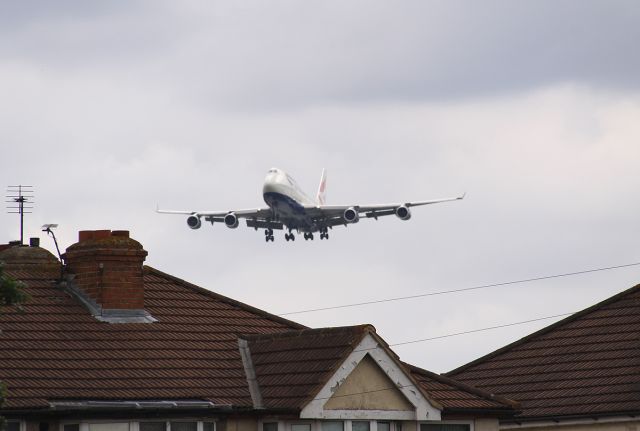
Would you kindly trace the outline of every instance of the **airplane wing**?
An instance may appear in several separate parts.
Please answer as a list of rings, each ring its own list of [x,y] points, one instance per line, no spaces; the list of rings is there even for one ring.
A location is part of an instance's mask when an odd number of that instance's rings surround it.
[[[349,223],[356,221],[360,217],[375,218],[395,214],[401,218],[407,220],[410,216],[409,208],[414,207],[451,201],[460,200],[464,198],[466,194],[456,197],[445,198],[423,201],[415,201],[402,203],[382,204],[354,205],[330,205],[308,206],[304,208],[310,216],[316,221],[327,226],[331,226]],[[350,221],[344,218],[349,216],[346,210],[353,210],[351,215],[355,218]]]
[[[309,205],[304,207],[305,211],[310,223],[318,230],[339,225],[345,225],[356,222],[361,218],[375,218],[394,214],[403,220],[408,220],[411,216],[409,208],[419,206],[463,199],[465,195],[462,196],[424,201],[417,201],[401,203],[365,205]],[[274,218],[273,211],[268,207],[262,208],[225,211],[204,211],[162,210],[157,207],[156,212],[163,214],[179,214],[187,216],[187,223],[190,228],[197,229],[201,227],[202,221],[213,223],[223,223],[232,228],[238,227],[240,219],[245,219],[247,227],[253,228],[276,229],[281,230],[285,228],[283,222]]]
[[[197,211],[175,210],[163,210],[157,207],[156,212],[163,214],[177,214],[189,216],[187,223],[193,228],[196,229],[200,227],[199,219],[201,218],[213,224],[215,222],[225,222],[225,217],[231,215],[238,219],[246,219],[247,226],[257,228],[263,228],[282,229],[282,224],[269,221],[273,214],[271,209],[267,207],[265,208],[248,209],[225,211]],[[193,224],[188,220],[194,215]]]
[[[223,218],[228,214],[232,213],[241,218],[265,218],[270,217],[272,213],[270,208],[244,209],[243,210],[211,211],[198,211],[176,210],[163,210],[158,207],[156,210],[157,213],[166,214],[194,215],[204,217],[218,217]]]

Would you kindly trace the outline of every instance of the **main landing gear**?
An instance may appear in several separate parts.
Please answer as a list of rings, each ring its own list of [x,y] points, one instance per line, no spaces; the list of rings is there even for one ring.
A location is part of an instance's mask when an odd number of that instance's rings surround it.
[[[265,241],[267,242],[271,241],[272,243],[274,240],[273,229],[265,229],[264,234],[265,232]],[[322,240],[327,239],[328,241],[329,237],[328,232],[326,228],[319,230],[320,234],[320,239]],[[285,234],[285,241],[295,241],[295,236],[291,229],[289,232]],[[314,240],[314,234],[311,232],[304,232],[303,236],[305,240]]]

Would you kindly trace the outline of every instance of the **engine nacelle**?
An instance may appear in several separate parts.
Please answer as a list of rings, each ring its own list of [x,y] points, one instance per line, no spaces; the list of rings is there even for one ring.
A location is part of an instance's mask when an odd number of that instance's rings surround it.
[[[411,217],[411,213],[408,207],[407,207],[403,205],[398,207],[395,211],[396,216],[402,220],[409,220]]]
[[[225,225],[229,228],[233,229],[237,228],[239,224],[239,220],[235,213],[229,213],[225,215],[224,220]]]
[[[359,214],[357,210],[353,207],[350,207],[345,210],[343,214],[343,217],[346,223],[355,223],[359,221]]]
[[[195,215],[190,215],[187,219],[187,223],[190,228],[193,229],[198,229],[200,228],[202,224],[200,219],[201,218]]]

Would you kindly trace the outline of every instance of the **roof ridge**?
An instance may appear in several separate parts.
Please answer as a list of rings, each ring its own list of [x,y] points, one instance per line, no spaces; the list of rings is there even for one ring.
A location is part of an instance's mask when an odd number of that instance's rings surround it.
[[[362,324],[358,325],[354,325],[331,327],[309,328],[287,330],[266,334],[245,334],[239,335],[239,337],[248,341],[255,341],[272,340],[313,335],[332,334],[338,332],[350,332],[357,329],[362,333],[369,332],[375,332],[375,327],[370,324]]]
[[[292,321],[247,304],[194,284],[182,279],[159,270],[148,265],[144,265],[143,268],[146,272],[163,277],[197,292],[214,298],[221,301],[274,321],[283,324],[291,326],[293,330],[300,330],[309,329],[309,328],[297,322]]]
[[[353,353],[355,348],[363,341],[367,334],[375,334],[375,328],[371,325],[359,325],[352,327],[333,327],[336,329],[342,329],[358,327],[363,329],[359,332],[359,336],[351,343],[350,347],[335,363],[333,367],[325,372],[325,378],[312,388],[307,396],[303,398],[302,402],[300,404],[301,407],[306,405],[311,402],[326,384],[331,377],[336,373],[345,362],[349,356]],[[372,332],[366,328],[373,328],[373,332]]]
[[[520,404],[519,402],[511,399],[494,394],[458,381],[454,379],[416,366],[408,363],[403,362],[404,365],[408,367],[410,371],[427,376],[442,383],[449,384],[465,391],[470,392],[483,398],[499,402],[513,408],[519,408]]]
[[[500,348],[445,373],[443,375],[450,377],[468,369],[482,362],[499,355],[516,347],[526,343],[559,327],[583,317],[605,306],[616,302],[628,295],[632,294],[640,290],[640,283],[610,297],[573,314],[552,324],[530,334]]]

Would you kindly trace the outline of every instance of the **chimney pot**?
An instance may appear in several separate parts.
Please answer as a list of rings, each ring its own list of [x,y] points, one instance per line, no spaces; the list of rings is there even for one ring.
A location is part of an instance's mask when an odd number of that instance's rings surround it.
[[[97,240],[102,239],[109,238],[111,235],[111,231],[109,230],[95,230],[93,233],[93,239]]]
[[[84,230],[86,231],[79,231],[79,238],[78,242],[82,242],[93,238],[93,231],[89,230]]]
[[[127,230],[115,230],[113,231],[112,232],[112,236],[116,237],[120,237],[129,238],[130,234],[131,233]]]
[[[40,245],[40,238],[36,237],[32,237],[31,239],[30,237],[30,246],[33,247],[39,247]]]

